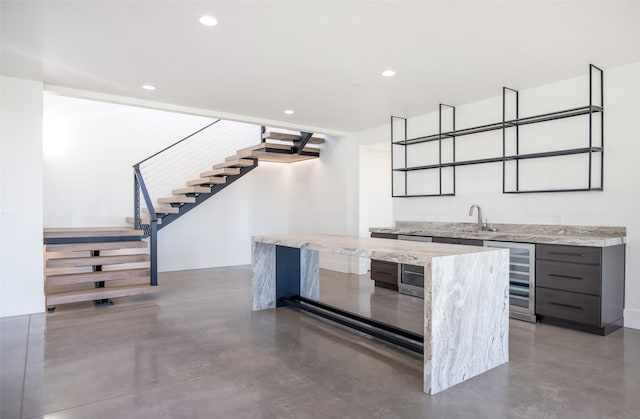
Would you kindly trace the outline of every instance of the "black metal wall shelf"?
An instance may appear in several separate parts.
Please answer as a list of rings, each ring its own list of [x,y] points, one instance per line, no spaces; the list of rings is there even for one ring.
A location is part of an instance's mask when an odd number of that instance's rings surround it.
[[[535,153],[515,155],[500,157],[481,159],[453,162],[445,162],[445,163],[392,169],[399,172],[421,170],[433,169],[441,167],[455,167],[459,166],[498,162],[541,158],[589,153],[590,152],[602,152],[602,147],[592,147],[590,148],[585,148],[569,149],[546,152]]]
[[[586,106],[578,108],[550,113],[507,121],[494,123],[475,127],[425,136],[392,142],[396,145],[408,145],[440,140],[443,137],[450,138],[456,136],[468,135],[503,129],[505,125],[511,127],[555,120],[570,117],[585,115],[593,113],[603,112],[602,106]]]
[[[455,125],[455,107],[443,104],[439,105],[439,132],[435,134],[407,139],[407,119],[391,115],[392,171],[392,197],[455,196],[455,167],[462,166],[502,162],[503,166],[503,193],[515,194],[520,193],[595,191],[603,191],[604,142],[603,70],[592,64],[589,67],[589,105],[581,107],[564,110],[527,117],[519,118],[519,91],[505,87],[503,89],[503,120],[499,122],[456,130]],[[520,160],[537,159],[582,154],[589,154],[587,188],[569,188],[525,190],[520,189]],[[588,147],[566,149],[524,154],[520,154],[519,127],[526,125],[574,117],[583,115],[589,116],[589,126]],[[502,130],[502,155],[494,157],[470,160],[456,161],[456,137],[492,131]],[[408,172],[438,170],[438,192],[422,194],[408,193]],[[407,166],[408,149],[413,145],[426,143],[438,140],[438,163],[414,166]],[[511,191],[506,188],[506,162],[515,162],[515,186]],[[515,129],[515,154],[506,155],[506,132],[511,129]],[[515,118],[506,120],[506,99],[508,94],[515,95]],[[400,194],[395,193],[393,173],[404,173],[404,193]],[[593,123],[594,115],[600,116],[600,145],[595,147],[593,139]],[[598,186],[593,184],[592,178],[594,153],[599,155],[600,173]],[[404,124],[404,140],[394,140],[394,120],[401,120]],[[593,96],[594,87],[593,76],[595,70],[599,76],[600,105],[594,105]],[[404,155],[404,167],[394,167],[394,147],[402,147]],[[451,184],[452,191],[443,191],[443,169],[450,168]],[[451,110],[451,130],[443,131],[443,109]],[[449,141],[451,149],[451,161],[443,161],[443,141]]]

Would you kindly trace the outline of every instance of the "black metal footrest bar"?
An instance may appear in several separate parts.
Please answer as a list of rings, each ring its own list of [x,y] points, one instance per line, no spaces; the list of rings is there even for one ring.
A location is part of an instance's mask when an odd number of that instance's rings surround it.
[[[278,301],[283,304],[318,316],[369,335],[381,340],[388,342],[416,353],[423,354],[424,349],[423,346],[424,339],[422,335],[362,316],[325,304],[296,295],[290,298],[280,298]]]

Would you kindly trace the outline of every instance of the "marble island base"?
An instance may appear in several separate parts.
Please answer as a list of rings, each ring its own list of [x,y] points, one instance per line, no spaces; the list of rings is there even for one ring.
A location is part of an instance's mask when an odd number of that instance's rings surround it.
[[[424,391],[429,394],[435,394],[508,361],[508,311],[508,250],[432,243],[411,243],[392,240],[325,235],[271,236],[253,237],[253,311],[275,308],[278,298],[298,295],[315,300],[319,299],[319,250],[353,256],[367,257],[403,263],[419,264],[425,267],[424,324]]]

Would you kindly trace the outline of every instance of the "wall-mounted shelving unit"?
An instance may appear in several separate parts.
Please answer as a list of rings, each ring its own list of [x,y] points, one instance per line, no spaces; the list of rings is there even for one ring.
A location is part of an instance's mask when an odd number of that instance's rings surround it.
[[[502,121],[494,123],[456,130],[455,107],[443,104],[439,105],[439,133],[406,139],[408,119],[391,115],[392,197],[455,196],[455,168],[461,166],[503,162],[503,193],[515,194],[526,193],[593,191],[603,191],[604,140],[603,70],[592,64],[589,67],[589,104],[586,106],[521,118],[519,116],[519,91],[503,86]],[[584,187],[536,189],[525,189],[521,187],[520,160],[539,159],[570,155],[588,155],[588,178]],[[588,115],[589,122],[588,146],[531,153],[521,153],[519,127],[523,126],[574,117]],[[456,137],[498,130],[502,130],[502,154],[494,157],[456,161]],[[409,193],[409,183],[408,174],[417,171],[437,171],[438,186],[435,193]],[[438,163],[408,166],[407,162],[412,146],[438,141]],[[515,153],[507,155],[507,133],[510,129],[515,131]],[[515,118],[507,119],[507,98],[510,94],[514,96],[513,102]],[[599,82],[599,105],[594,104],[594,71]],[[599,116],[599,145],[594,142],[594,120]],[[399,140],[395,138],[395,132],[399,122],[404,125],[404,138]],[[512,181],[508,182],[507,162],[515,162],[515,168]],[[394,156],[398,157],[398,150],[403,154],[403,164],[399,168],[395,164]],[[443,131],[443,117],[447,119],[447,112],[450,116],[449,124],[451,129]],[[400,192],[394,184],[399,177],[404,186]],[[449,150],[449,159],[443,159],[444,150],[447,146]],[[594,169],[599,165],[599,174],[594,181],[593,177]],[[447,180],[448,185],[443,186],[443,179]],[[442,169],[449,169],[446,174]],[[514,185],[508,188],[507,183]],[[593,160],[597,154],[599,159]]]

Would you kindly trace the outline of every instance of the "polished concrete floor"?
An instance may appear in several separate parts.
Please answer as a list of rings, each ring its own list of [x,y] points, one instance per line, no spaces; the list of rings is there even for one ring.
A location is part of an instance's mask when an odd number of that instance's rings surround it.
[[[251,312],[250,271],[248,266],[168,273],[160,276],[160,294],[119,300],[113,307],[97,309],[87,303],[59,309],[52,315],[20,316],[0,319],[1,383],[0,415],[3,419],[22,418],[484,418],[640,418],[640,331],[624,329],[605,337],[512,320],[510,334],[510,362],[432,397],[422,393],[421,358],[289,309]],[[409,329],[421,331],[422,300],[373,287],[367,278],[321,271],[321,300]]]

